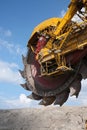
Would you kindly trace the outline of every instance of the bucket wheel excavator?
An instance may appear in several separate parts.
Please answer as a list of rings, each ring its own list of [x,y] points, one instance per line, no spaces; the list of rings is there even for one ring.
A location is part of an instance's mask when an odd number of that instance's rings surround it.
[[[53,104],[55,105],[57,104],[61,106],[66,102],[70,94],[70,96],[71,96],[75,95],[77,98],[81,89],[81,80],[87,78],[87,0],[71,0],[70,5],[69,3],[68,9],[63,18],[51,18],[41,23],[37,26],[35,27],[29,40],[27,45],[28,49],[27,55],[26,57],[22,56],[24,66],[24,70],[23,71],[19,70],[22,76],[25,80],[26,82],[25,84],[21,84],[21,86],[27,90],[32,92],[32,94],[26,97],[36,100],[40,100],[40,105],[45,105],[45,106]],[[80,22],[72,20],[75,14],[76,15],[80,18]]]

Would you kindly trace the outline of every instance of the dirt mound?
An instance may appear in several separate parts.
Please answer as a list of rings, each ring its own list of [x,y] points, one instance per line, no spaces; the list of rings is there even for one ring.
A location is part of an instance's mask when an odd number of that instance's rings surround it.
[[[67,106],[61,107],[57,107],[50,106],[52,107],[33,108],[20,109],[10,110],[0,110],[0,130],[85,130],[85,122],[87,119],[87,107],[65,107]]]

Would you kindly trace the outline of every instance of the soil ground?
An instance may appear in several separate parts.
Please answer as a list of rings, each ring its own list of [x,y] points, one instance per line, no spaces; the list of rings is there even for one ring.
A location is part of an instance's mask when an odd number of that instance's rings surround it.
[[[87,119],[87,107],[70,107],[66,106],[60,107],[55,106],[57,107],[49,106],[51,107],[34,108],[15,109],[11,110],[0,110],[0,130],[86,130],[86,127],[85,122]]]

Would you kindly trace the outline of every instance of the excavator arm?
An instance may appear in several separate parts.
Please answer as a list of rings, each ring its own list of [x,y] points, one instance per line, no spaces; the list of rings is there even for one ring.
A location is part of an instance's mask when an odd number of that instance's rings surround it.
[[[27,90],[33,92],[27,97],[36,100],[40,100],[40,105],[46,105],[44,106],[51,105],[53,102],[55,106],[57,104],[61,106],[65,102],[66,102],[70,94],[70,96],[71,96],[75,95],[77,98],[81,89],[81,80],[87,78],[87,0],[71,0],[70,5],[69,3],[68,9],[63,18],[53,18],[46,20],[38,25],[33,31],[28,43],[27,48],[28,46],[28,52],[26,57],[22,56],[24,66],[24,70],[22,72],[20,69],[21,76],[25,79],[26,83],[25,84],[21,84],[21,86]],[[73,15],[78,15],[78,17],[82,20],[79,22],[75,22],[71,19],[75,16]]]
[[[48,37],[50,37],[46,44],[46,46],[42,49],[41,50],[37,55],[37,59],[39,62],[41,66],[41,75],[52,75],[56,74],[60,75],[64,71],[65,74],[65,71],[70,71],[74,70],[67,64],[70,64],[66,62],[66,54],[67,54],[76,50],[78,50],[82,48],[87,45],[87,39],[86,34],[87,28],[86,30],[87,22],[86,24],[86,19],[84,16],[84,21],[78,24],[71,21],[71,20],[73,17],[77,12],[78,11],[80,12],[83,6],[85,9],[86,5],[85,2],[84,2],[80,0],[72,0],[66,13],[62,19],[60,23],[58,20],[58,22],[55,29],[53,33],[52,32],[52,31],[44,35],[48,35]],[[49,70],[46,64],[50,64],[46,62],[48,62],[53,59],[55,59],[55,62],[56,66],[55,70],[52,70],[54,71],[50,73],[46,72],[49,71]],[[43,70],[44,66],[45,64],[45,69],[46,71]],[[76,35],[78,36],[75,37],[75,35]],[[79,41],[82,40],[82,42]],[[83,27],[84,24],[84,29]],[[74,32],[74,35],[73,34]]]

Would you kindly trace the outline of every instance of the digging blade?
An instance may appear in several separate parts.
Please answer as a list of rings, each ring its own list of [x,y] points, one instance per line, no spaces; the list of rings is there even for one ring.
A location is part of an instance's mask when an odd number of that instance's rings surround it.
[[[25,75],[24,71],[19,70],[19,72],[23,78],[26,78]]]
[[[81,89],[81,81],[76,80],[78,81],[73,82],[70,87],[70,96],[71,96],[75,95],[76,97],[77,98]]]
[[[55,98],[56,97],[46,97],[44,98],[43,98],[41,102],[40,101],[39,105],[44,105],[45,106],[50,105],[54,102]]]
[[[24,65],[28,64],[27,63],[27,58],[22,55],[22,60]]]
[[[33,93],[31,95],[27,96],[29,98],[35,100],[41,100],[42,98],[42,97]]]
[[[25,89],[31,91],[28,85],[27,84],[27,83],[23,84],[19,84]]]
[[[63,102],[66,102],[69,96],[69,90],[67,90],[65,91],[60,94],[56,96],[56,101],[55,99],[54,105],[59,105],[61,106],[65,103]]]

